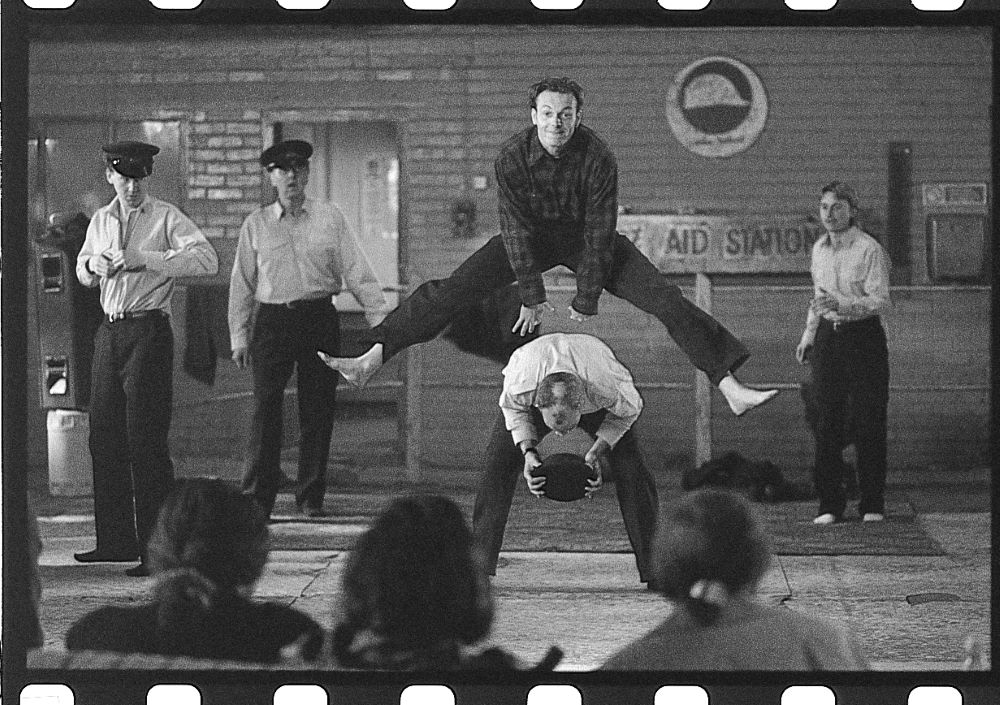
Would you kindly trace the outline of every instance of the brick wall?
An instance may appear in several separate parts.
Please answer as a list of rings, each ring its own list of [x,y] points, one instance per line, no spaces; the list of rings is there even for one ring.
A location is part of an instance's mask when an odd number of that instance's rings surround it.
[[[236,238],[245,216],[260,204],[262,189],[262,175],[258,160],[263,145],[260,111],[249,110],[229,116],[218,112],[197,113],[188,123],[187,150],[188,166],[185,210],[210,238]]]

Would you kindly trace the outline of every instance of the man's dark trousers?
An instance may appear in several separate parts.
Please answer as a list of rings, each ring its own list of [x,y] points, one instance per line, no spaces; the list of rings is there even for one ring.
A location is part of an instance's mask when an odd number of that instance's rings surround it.
[[[715,385],[750,356],[745,347],[720,323],[692,303],[623,235],[616,233],[612,264],[605,289],[663,322],[671,336],[696,367],[706,373]],[[421,285],[374,329],[370,340],[383,343],[383,361],[410,345],[431,340],[444,330],[459,313],[515,279],[501,236],[497,235],[474,253],[447,278],[428,281]],[[539,245],[535,253],[541,272],[561,264],[577,272],[583,244],[579,238],[552,235]]]
[[[256,317],[249,351],[251,356],[254,402],[247,453],[247,463],[242,485],[243,492],[253,496],[269,514],[272,510],[280,483],[280,460],[283,426],[282,408],[285,388],[294,368],[297,375],[298,414],[300,426],[299,464],[295,495],[297,504],[315,508],[322,507],[326,486],[326,473],[333,422],[338,373],[327,367],[317,356],[317,349],[336,356],[339,352],[340,333],[339,314],[328,297],[316,300],[291,304],[261,304]]]
[[[173,486],[173,467],[168,448],[168,438],[172,409],[173,334],[168,315],[155,312],[145,317],[121,320],[111,323],[106,318],[96,332],[91,385],[89,446],[93,462],[95,526],[98,553],[124,558],[138,556],[145,562],[147,545],[161,505]]]
[[[859,514],[884,512],[884,493],[887,463],[887,415],[889,376],[888,352],[885,334],[879,318],[875,317],[859,322],[845,324],[835,330],[833,324],[823,319],[819,325],[810,358],[812,365],[818,411],[814,479],[820,501],[819,514],[829,513],[842,516],[846,505],[846,491],[843,483],[842,468],[843,431],[850,398],[860,495]]]
[[[494,575],[516,486],[523,477],[524,460],[519,448],[514,444],[501,413],[495,425],[487,448],[485,462],[475,502],[473,521],[474,539],[484,553],[488,573]],[[649,580],[649,557],[658,509],[658,497],[654,479],[646,467],[634,432],[630,428],[611,450],[608,459],[615,479],[614,483],[626,531],[634,553],[641,582]],[[581,416],[579,427],[594,437],[607,412],[602,410]],[[532,408],[531,415],[539,441],[549,432],[538,409]]]

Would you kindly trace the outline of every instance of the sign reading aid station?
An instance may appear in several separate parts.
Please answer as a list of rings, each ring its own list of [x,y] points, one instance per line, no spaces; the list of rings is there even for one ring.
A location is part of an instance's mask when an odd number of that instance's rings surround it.
[[[623,214],[618,217],[617,230],[630,239],[643,254],[661,271],[667,273],[801,273],[809,271],[812,244],[826,232],[822,226],[801,216],[742,216],[650,214]]]

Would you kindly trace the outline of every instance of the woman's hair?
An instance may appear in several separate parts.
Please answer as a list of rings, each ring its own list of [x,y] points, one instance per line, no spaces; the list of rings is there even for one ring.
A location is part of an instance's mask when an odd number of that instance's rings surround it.
[[[660,516],[652,547],[655,587],[667,597],[686,606],[699,621],[710,624],[718,614],[720,597],[723,602],[727,595],[718,595],[720,585],[728,595],[756,586],[767,570],[771,554],[769,540],[746,498],[738,493],[726,490],[705,489],[688,492],[664,509]]]
[[[267,516],[253,499],[240,493],[235,487],[218,480],[199,478],[179,481],[162,505],[148,546],[151,571],[157,578],[157,594],[161,605],[160,624],[177,624],[197,619],[197,615],[212,606],[220,596],[232,595],[241,587],[251,586],[261,575],[268,553]]]
[[[529,91],[529,107],[533,109],[537,107],[536,102],[538,97],[542,92],[549,91],[562,94],[571,95],[575,98],[577,111],[582,110],[584,94],[582,87],[577,83],[567,77],[547,77],[533,84]]]
[[[566,400],[569,406],[577,410],[584,404],[585,390],[583,382],[579,376],[570,372],[563,371],[551,373],[542,379],[536,390],[535,399],[535,407],[543,409],[555,403],[553,388],[556,384],[563,384],[566,389]]]
[[[420,662],[420,654],[456,652],[461,644],[473,644],[487,635],[492,623],[494,606],[485,571],[473,546],[471,533],[458,506],[448,498],[431,495],[418,495],[394,500],[359,540],[351,554],[342,579],[342,612],[333,634],[334,657],[344,665],[370,665],[373,660],[405,667],[407,663]]]

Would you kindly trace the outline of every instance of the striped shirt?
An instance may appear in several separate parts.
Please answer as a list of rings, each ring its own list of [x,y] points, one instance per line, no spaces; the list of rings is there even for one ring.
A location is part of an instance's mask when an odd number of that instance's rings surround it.
[[[538,254],[557,238],[577,243],[582,251],[577,271],[577,293],[572,303],[573,308],[583,314],[597,314],[599,297],[608,277],[612,260],[617,214],[617,165],[615,157],[605,143],[590,128],[580,125],[558,159],[552,157],[539,142],[535,125],[523,130],[503,144],[495,163],[501,232],[510,263],[517,279],[522,303],[529,306],[545,302],[546,296]]]

